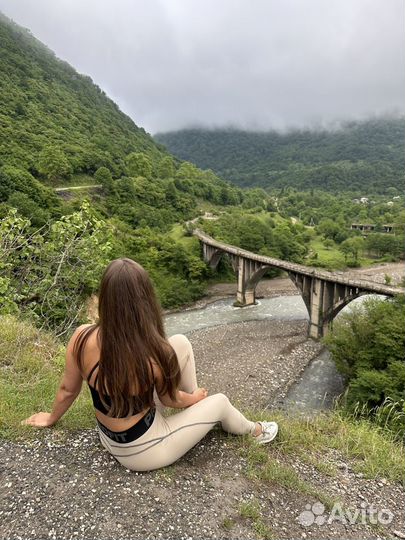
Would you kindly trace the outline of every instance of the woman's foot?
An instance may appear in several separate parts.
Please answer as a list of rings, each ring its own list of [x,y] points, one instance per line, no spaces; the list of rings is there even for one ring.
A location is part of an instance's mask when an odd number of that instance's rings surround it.
[[[273,440],[276,436],[278,432],[278,424],[275,422],[256,422],[256,428],[253,434],[254,438],[260,444],[265,444]]]

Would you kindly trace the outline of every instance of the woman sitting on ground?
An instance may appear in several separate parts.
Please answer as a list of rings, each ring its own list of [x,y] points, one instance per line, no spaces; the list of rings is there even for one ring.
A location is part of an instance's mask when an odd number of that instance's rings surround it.
[[[56,423],[72,404],[80,392],[83,379],[87,380],[92,395],[101,443],[124,467],[138,471],[152,470],[169,465],[181,457],[205,436],[218,422],[226,432],[239,435],[250,434],[260,443],[268,443],[276,436],[278,428],[276,422],[250,422],[233,406],[225,395],[220,393],[209,396],[206,389],[198,388],[192,347],[185,335],[175,335],[166,339],[159,305],[150,279],[145,269],[131,259],[124,258],[112,261],[104,272],[99,293],[99,323],[80,326],[74,333],[67,346],[65,372],[51,413],[39,412],[23,422],[38,427],[48,427]],[[166,417],[162,415],[164,407],[183,408],[182,412]]]

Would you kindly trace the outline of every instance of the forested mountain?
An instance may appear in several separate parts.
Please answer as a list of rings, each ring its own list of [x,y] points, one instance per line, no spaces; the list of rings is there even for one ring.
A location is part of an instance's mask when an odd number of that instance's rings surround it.
[[[127,116],[86,76],[79,74],[24,29],[0,14],[0,314],[21,311],[43,324],[65,332],[77,318],[83,304],[96,289],[101,272],[110,259],[125,256],[139,261],[151,274],[163,305],[168,307],[191,301],[202,293],[206,271],[205,264],[201,261],[197,243],[187,250],[170,236],[173,224],[196,217],[199,204],[244,204],[249,208],[264,200],[262,194],[245,192],[220,179],[211,171],[202,171],[192,164],[175,159]],[[89,194],[86,190],[70,192],[72,198],[65,200],[58,197],[53,188],[59,184],[101,184],[101,188]]]
[[[265,132],[253,132],[230,129],[207,130],[203,129],[189,129],[159,134],[154,137],[179,158],[188,160],[203,168],[210,167],[218,174],[240,186],[258,186],[266,188],[292,186],[298,189],[320,188],[335,192],[352,190],[367,193],[384,193],[388,187],[403,188],[404,182],[405,150],[405,119],[382,118],[359,122],[348,122],[336,131],[292,131],[284,134],[273,131]]]
[[[38,166],[40,153],[46,145],[56,145],[65,155],[68,163],[66,173],[94,173],[100,166],[107,166],[115,176],[124,173],[124,159],[131,151],[144,151],[157,158],[165,153],[147,133],[122,112],[88,76],[78,74],[69,64],[56,58],[53,52],[32,36],[30,32],[20,27],[0,14],[0,165],[9,164],[23,167],[36,176],[40,171]]]

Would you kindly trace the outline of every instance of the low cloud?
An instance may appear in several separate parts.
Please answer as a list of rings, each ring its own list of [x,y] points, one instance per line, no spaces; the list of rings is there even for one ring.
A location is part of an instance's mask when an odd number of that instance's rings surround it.
[[[231,125],[252,129],[284,129],[291,126],[326,126],[344,119],[360,118],[387,113],[403,114],[405,89],[405,34],[403,30],[404,4],[402,0],[257,0],[106,0],[0,0],[0,10],[20,24],[31,29],[32,33],[78,70],[91,76],[137,124],[152,132],[169,130],[196,125],[214,127]]]

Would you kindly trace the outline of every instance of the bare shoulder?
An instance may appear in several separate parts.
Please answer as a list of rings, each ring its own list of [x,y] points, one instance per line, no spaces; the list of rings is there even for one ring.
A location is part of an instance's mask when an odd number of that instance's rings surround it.
[[[72,340],[76,338],[87,328],[91,326],[90,324],[82,324],[75,329],[71,337],[71,341]]]
[[[75,331],[76,332],[74,333],[79,332],[87,328],[94,326],[94,324],[90,323],[85,323],[87,324],[83,324],[78,327]]]
[[[71,337],[69,342],[68,346],[72,347],[75,343],[77,339],[82,333],[83,331],[92,326],[94,326],[91,324],[83,324],[76,328]]]

